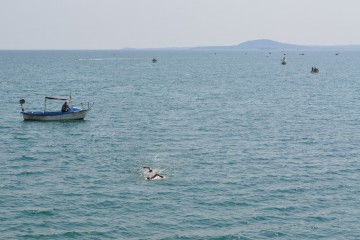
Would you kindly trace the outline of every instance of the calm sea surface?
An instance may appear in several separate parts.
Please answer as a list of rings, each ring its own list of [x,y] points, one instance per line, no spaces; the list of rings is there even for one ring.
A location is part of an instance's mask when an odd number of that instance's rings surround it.
[[[360,52],[342,52],[337,56],[332,52],[287,52],[288,65],[280,65],[283,52],[224,52],[158,51],[0,51],[0,93],[2,98],[0,108],[0,239],[279,239],[360,239]],[[86,101],[96,102],[84,121],[56,122],[23,122],[18,99],[25,98],[25,110],[42,110],[45,96],[67,97],[71,91],[74,103]],[[143,166],[151,166],[166,179],[149,181],[144,178]],[[49,108],[60,109],[63,101],[50,103]],[[319,74],[310,74],[312,65],[321,69]],[[153,57],[158,59],[157,63],[150,62]]]

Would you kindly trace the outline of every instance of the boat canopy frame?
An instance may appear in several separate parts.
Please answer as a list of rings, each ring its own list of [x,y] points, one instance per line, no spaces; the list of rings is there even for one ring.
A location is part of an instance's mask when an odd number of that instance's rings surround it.
[[[47,102],[48,98],[50,100],[58,100],[65,101],[69,101],[69,105],[71,105],[71,99],[72,101],[71,94],[68,98],[64,98],[52,97],[45,97],[44,108],[44,113],[48,112],[46,110]]]

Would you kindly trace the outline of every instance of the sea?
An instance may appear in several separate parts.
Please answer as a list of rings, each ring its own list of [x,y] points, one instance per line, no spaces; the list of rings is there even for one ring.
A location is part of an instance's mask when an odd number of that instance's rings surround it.
[[[0,239],[249,239],[360,239],[360,51],[336,51],[233,51],[111,50],[105,51],[0,51]],[[67,97],[71,95],[73,104],[90,102],[95,104],[84,120],[48,122],[23,121],[19,99],[25,99],[24,111],[43,111],[45,97]],[[145,167],[149,167],[164,178],[148,181]],[[47,109],[60,110],[64,101],[47,101]],[[320,68],[316,75],[310,72],[312,67]],[[283,57],[287,60],[287,65],[280,65]]]

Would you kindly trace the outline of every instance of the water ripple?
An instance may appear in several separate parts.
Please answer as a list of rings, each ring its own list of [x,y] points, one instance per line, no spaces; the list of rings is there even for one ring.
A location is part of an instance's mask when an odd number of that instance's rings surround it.
[[[358,80],[359,54],[351,52],[341,53],[341,59],[328,52],[310,52],[302,56],[296,53],[287,53],[292,62],[285,67],[279,64],[279,52],[266,57],[263,52],[220,52],[215,55],[209,52],[93,51],[0,51],[0,93],[6,97],[0,105],[2,114],[0,154],[0,236],[5,239],[267,239],[359,239],[359,208],[359,119],[360,113],[358,108],[360,85]],[[97,103],[84,121],[66,122],[23,122],[17,100],[26,98],[26,110],[43,109],[44,95],[68,95],[71,89],[74,101],[93,100]],[[143,174],[143,166],[151,166],[167,178],[160,181],[147,181]],[[309,74],[308,70],[315,62],[321,63],[321,71],[318,75]],[[154,55],[160,60],[156,65],[151,62]],[[52,103],[55,110],[59,103]]]

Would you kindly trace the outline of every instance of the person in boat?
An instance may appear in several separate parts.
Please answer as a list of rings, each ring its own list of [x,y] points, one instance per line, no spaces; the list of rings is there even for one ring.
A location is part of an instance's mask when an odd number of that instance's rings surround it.
[[[163,178],[165,177],[157,173],[153,174],[155,175],[150,175],[146,177],[147,180],[151,180],[157,177]],[[154,172],[150,167],[146,166],[142,168],[147,169],[148,169],[148,173],[151,174]]]
[[[67,103],[68,102],[64,102],[64,104],[62,106],[61,111],[64,112],[68,111],[69,107]]]

